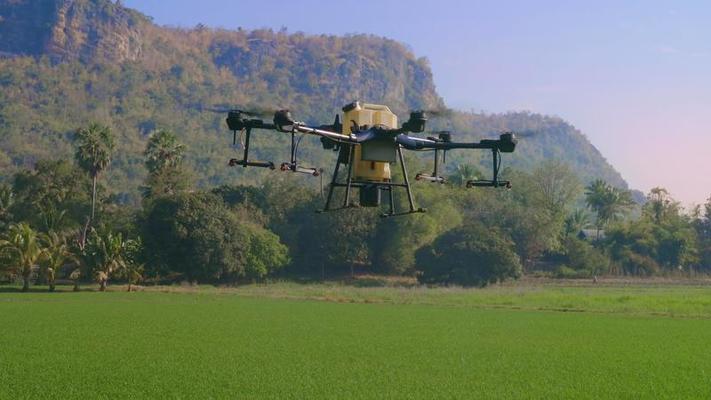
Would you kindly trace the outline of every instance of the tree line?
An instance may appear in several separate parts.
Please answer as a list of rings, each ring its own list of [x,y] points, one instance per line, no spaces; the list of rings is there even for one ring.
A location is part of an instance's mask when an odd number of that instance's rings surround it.
[[[81,283],[95,281],[103,291],[112,280],[128,283],[128,290],[140,282],[170,283],[183,281],[232,285],[278,278],[308,280],[348,276],[359,272],[415,276],[422,284],[482,286],[532,273],[556,277],[594,277],[602,274],[639,275],[706,273],[711,267],[711,201],[688,212],[662,188],[651,189],[643,206],[634,201],[630,192],[597,179],[584,186],[566,163],[546,160],[531,171],[508,169],[502,173],[515,184],[512,191],[466,189],[463,183],[482,174],[475,165],[461,163],[448,178],[449,185],[419,184],[415,189],[418,205],[428,209],[428,213],[399,218],[380,219],[378,211],[367,207],[322,214],[315,213],[323,201],[318,185],[275,173],[256,186],[226,185],[196,189],[192,172],[183,164],[186,146],[168,130],[155,130],[149,137],[142,156],[147,174],[141,187],[142,199],[140,206],[127,205],[112,193],[112,183],[105,176],[115,154],[114,135],[107,126],[92,124],[77,131],[73,138],[74,160],[40,160],[30,169],[20,170],[0,187],[0,279],[21,281],[24,291],[33,283],[47,285],[51,292],[59,279],[72,281],[76,291]],[[424,167],[420,160],[412,158],[413,171]]]

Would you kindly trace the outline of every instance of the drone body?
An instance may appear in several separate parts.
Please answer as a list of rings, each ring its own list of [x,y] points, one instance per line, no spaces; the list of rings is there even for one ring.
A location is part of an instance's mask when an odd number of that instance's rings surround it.
[[[371,140],[355,146],[354,151],[353,174],[357,180],[377,182],[389,182],[391,178],[390,164],[396,161],[395,149],[389,140]],[[386,106],[355,102],[344,107],[343,121],[347,122],[342,128],[342,134],[349,134],[352,127],[367,127],[380,126],[391,129],[396,129],[398,117]]]
[[[427,119],[426,113],[422,111],[411,112],[409,119],[398,128],[398,118],[387,106],[355,102],[343,107],[343,125],[338,115],[333,124],[314,127],[294,120],[288,110],[280,110],[274,113],[273,123],[266,123],[262,120],[247,117],[252,113],[239,110],[229,111],[226,122],[233,134],[233,143],[236,144],[237,132],[243,132],[245,137],[242,159],[230,159],[229,166],[276,168],[274,162],[254,161],[249,159],[249,144],[252,129],[273,130],[291,135],[291,160],[281,164],[281,171],[299,172],[318,176],[322,170],[302,167],[297,161],[297,151],[301,138],[296,138],[297,134],[308,134],[320,136],[324,149],[338,151],[338,156],[331,180],[325,205],[322,211],[330,211],[358,206],[367,207],[380,207],[383,192],[388,194],[389,208],[383,217],[424,212],[425,209],[416,208],[402,150],[423,151],[434,151],[434,172],[430,174],[418,174],[416,179],[445,184],[445,179],[439,175],[438,170],[442,152],[454,149],[487,149],[492,152],[493,176],[491,180],[467,181],[467,187],[510,187],[509,181],[499,181],[500,153],[514,152],[517,141],[512,133],[503,133],[498,140],[484,140],[473,143],[462,143],[452,142],[450,132],[440,132],[437,137],[419,138],[408,133],[423,133]],[[409,209],[398,213],[395,208],[395,192],[397,188],[404,189],[407,196]],[[344,188],[343,201],[339,207],[331,208],[336,188]],[[402,181],[393,181],[391,167],[398,162],[402,170]],[[357,204],[352,200],[355,189],[359,192],[359,200]]]

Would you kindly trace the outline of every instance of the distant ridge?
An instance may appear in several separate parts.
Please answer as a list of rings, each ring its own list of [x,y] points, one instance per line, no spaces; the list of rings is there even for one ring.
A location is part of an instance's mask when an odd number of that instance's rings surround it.
[[[439,108],[445,104],[436,91],[427,59],[415,57],[405,45],[389,39],[369,35],[329,36],[266,30],[223,30],[198,26],[192,29],[159,27],[147,16],[108,0],[0,0],[0,172],[4,177],[17,168],[30,166],[39,158],[72,157],[70,137],[75,128],[96,120],[109,124],[119,137],[117,154],[110,170],[112,193],[135,202],[144,172],[141,155],[147,134],[157,128],[173,129],[188,146],[188,160],[200,185],[231,183],[255,184],[267,171],[246,172],[225,167],[225,161],[233,155],[221,115],[201,111],[207,106],[252,105],[291,108],[297,116],[311,122],[329,122],[342,105],[355,99],[386,104],[402,116],[411,108]],[[470,139],[493,135],[505,129],[528,133],[510,165],[526,169],[547,158],[557,158],[569,163],[584,180],[600,177],[625,188],[626,182],[578,130],[561,119],[522,112],[488,115],[456,112],[448,128]],[[260,147],[255,156],[279,162],[285,157],[285,137],[267,133],[254,139]],[[333,155],[320,150],[319,142],[306,140],[301,154],[318,166],[330,165]],[[470,153],[461,155],[461,162],[485,162]]]

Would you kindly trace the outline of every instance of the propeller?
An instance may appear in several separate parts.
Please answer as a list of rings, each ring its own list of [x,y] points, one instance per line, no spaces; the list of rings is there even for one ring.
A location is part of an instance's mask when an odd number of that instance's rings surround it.
[[[520,139],[521,138],[529,138],[541,135],[543,134],[542,132],[533,130],[526,130],[524,131],[517,131],[516,133],[516,137]]]
[[[414,110],[412,111],[423,112],[430,118],[451,118],[454,114],[454,110],[450,108],[442,106],[442,107],[431,109],[426,109]]]
[[[244,115],[255,117],[273,117],[275,113],[281,109],[277,107],[271,107],[249,106],[243,107],[226,104],[216,104],[212,105],[196,105],[192,107],[200,111],[218,113],[223,114],[231,112],[238,112]]]
[[[433,119],[443,118],[447,119],[452,117],[455,112],[451,109],[443,106],[432,109],[419,109],[410,111],[409,119],[403,123],[403,130],[415,133],[420,133],[424,131],[426,122]]]

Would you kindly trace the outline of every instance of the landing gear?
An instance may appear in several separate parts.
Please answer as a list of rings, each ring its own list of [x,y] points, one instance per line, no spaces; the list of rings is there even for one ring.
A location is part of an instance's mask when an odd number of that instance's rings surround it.
[[[397,154],[402,168],[403,180],[402,184],[389,181],[385,182],[381,182],[355,179],[353,176],[353,159],[355,145],[349,144],[341,148],[346,157],[340,157],[336,164],[333,174],[324,208],[318,212],[326,212],[339,210],[356,207],[379,207],[381,204],[381,196],[382,192],[387,192],[389,200],[389,211],[380,215],[384,218],[395,216],[427,212],[422,208],[416,208],[414,201],[401,147],[397,146]],[[408,200],[409,210],[400,212],[396,211],[394,196],[394,188],[405,188]],[[345,188],[343,200],[341,207],[331,208],[331,204],[333,200],[334,194],[336,188]],[[339,173],[341,164],[346,165],[348,169],[345,181],[339,181]],[[359,188],[359,204],[351,203],[352,189]]]

